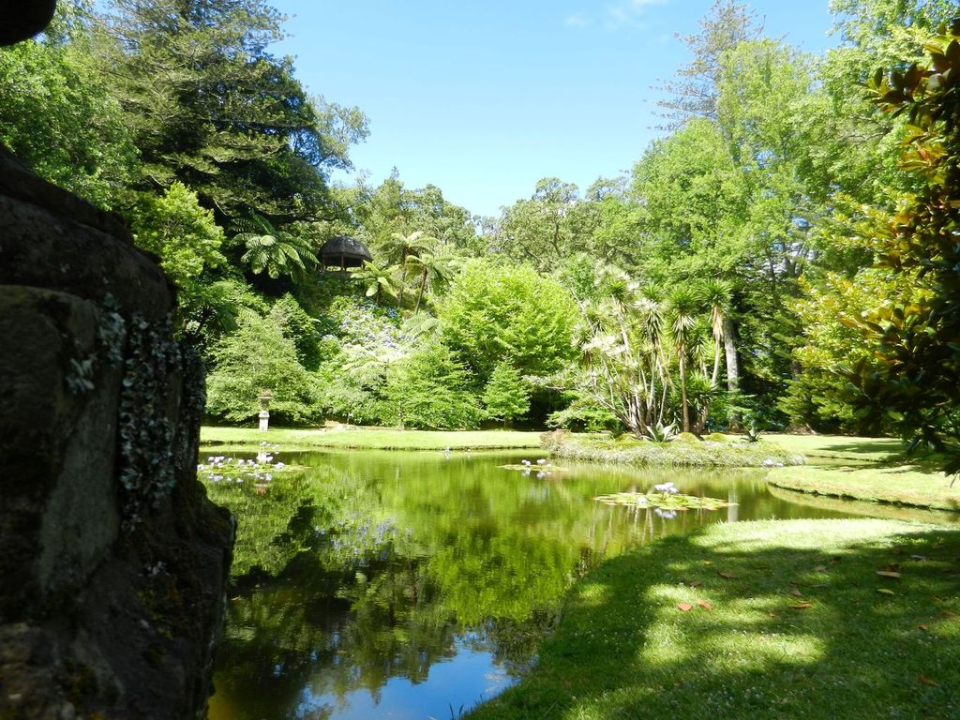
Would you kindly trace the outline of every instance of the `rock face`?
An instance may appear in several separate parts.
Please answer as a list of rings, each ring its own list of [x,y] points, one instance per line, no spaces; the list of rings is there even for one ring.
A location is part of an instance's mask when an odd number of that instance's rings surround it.
[[[170,317],[176,300],[156,262],[135,248],[120,222],[29,173],[0,147],[0,718],[179,718],[204,716],[215,639],[221,626],[234,527],[228,512],[210,503],[196,477],[199,426],[204,404],[202,367],[194,355],[173,340]]]

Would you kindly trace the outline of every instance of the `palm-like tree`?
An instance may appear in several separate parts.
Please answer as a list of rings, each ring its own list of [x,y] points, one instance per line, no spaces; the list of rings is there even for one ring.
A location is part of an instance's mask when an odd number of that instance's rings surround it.
[[[398,295],[398,307],[402,306],[404,292],[406,284],[406,278],[411,256],[415,257],[425,252],[433,251],[439,241],[421,231],[416,231],[406,235],[400,232],[396,232],[391,235],[386,249],[391,256],[398,261],[401,271],[401,276]]]
[[[689,408],[687,394],[687,360],[688,352],[696,322],[696,314],[701,300],[694,291],[686,287],[679,287],[674,290],[669,300],[669,312],[674,348],[678,361],[681,390],[682,424],[684,432],[690,432]]]
[[[386,267],[371,261],[364,261],[362,268],[351,268],[352,276],[366,284],[366,297],[375,297],[375,303],[380,306],[382,297],[385,294],[391,297],[395,297],[397,293],[397,285],[395,279],[395,275],[398,268],[394,266]]]
[[[614,269],[603,269],[601,275],[604,300],[585,303],[580,342],[585,371],[578,380],[579,388],[594,401],[613,412],[639,438],[652,426],[663,422],[670,379],[667,360],[664,356],[663,335],[664,316],[662,304],[646,296],[627,275]]]
[[[448,279],[455,272],[456,260],[448,255],[430,253],[422,251],[415,255],[411,254],[408,258],[408,264],[420,273],[420,284],[414,314],[418,313],[425,293],[431,280],[436,285]]]
[[[727,282],[720,280],[710,280],[704,284],[703,289],[704,299],[711,312],[711,327],[715,345],[713,370],[711,376],[711,385],[716,388],[718,382],[721,351],[724,341],[724,329],[725,319],[729,311],[731,296],[731,289]]]
[[[247,249],[240,261],[249,264],[254,274],[259,274],[266,270],[270,278],[277,279],[281,275],[305,274],[307,265],[316,265],[317,259],[310,243],[305,239],[275,227],[264,217],[254,214],[249,218],[237,220],[234,224],[236,234],[233,239],[238,244],[242,243]]]

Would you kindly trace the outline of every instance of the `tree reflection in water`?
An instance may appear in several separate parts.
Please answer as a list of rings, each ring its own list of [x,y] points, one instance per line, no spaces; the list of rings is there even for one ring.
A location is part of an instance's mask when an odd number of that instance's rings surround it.
[[[211,499],[230,508],[238,518],[238,536],[225,635],[219,654],[210,714],[212,719],[240,718],[351,717],[364,705],[396,717],[444,717],[505,687],[533,661],[540,640],[556,622],[560,600],[575,578],[605,558],[667,533],[686,532],[703,523],[727,519],[727,512],[689,512],[669,521],[647,512],[597,504],[592,498],[604,493],[646,489],[670,479],[687,492],[726,498],[734,485],[740,501],[739,518],[811,515],[767,494],[761,474],[678,471],[623,471],[581,466],[559,478],[525,478],[497,467],[512,458],[489,455],[443,457],[430,453],[367,452],[305,455],[284,460],[308,467],[304,472],[277,475],[265,493],[247,484],[207,484]],[[414,699],[421,706],[427,696],[437,707],[403,707]]]

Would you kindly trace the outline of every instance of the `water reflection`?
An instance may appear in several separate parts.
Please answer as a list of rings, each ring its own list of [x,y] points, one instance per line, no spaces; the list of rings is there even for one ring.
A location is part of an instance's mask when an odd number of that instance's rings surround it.
[[[265,493],[247,484],[209,484],[209,495],[238,514],[239,528],[225,638],[219,654],[209,715],[214,720],[276,718],[448,718],[507,687],[534,659],[539,640],[556,624],[559,602],[574,580],[604,559],[668,534],[689,532],[703,523],[777,517],[841,517],[842,510],[800,505],[768,493],[760,471],[632,471],[581,465],[542,479],[498,468],[517,456],[473,454],[354,452],[284,456],[284,462],[304,466],[303,471],[276,476]],[[722,511],[689,511],[670,519],[642,509],[603,505],[592,500],[599,494],[644,490],[670,480],[686,493],[727,499],[738,504]]]

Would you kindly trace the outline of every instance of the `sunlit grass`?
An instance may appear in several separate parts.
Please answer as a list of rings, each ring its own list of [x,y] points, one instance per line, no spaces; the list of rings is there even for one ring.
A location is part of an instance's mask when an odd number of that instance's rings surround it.
[[[287,429],[277,428],[262,432],[255,429],[205,426],[201,430],[201,441],[206,449],[221,448],[236,450],[256,450],[263,441],[280,445],[284,451],[306,451],[316,449],[423,450],[512,449],[539,449],[541,433],[514,431],[429,431],[371,428],[327,429]]]
[[[801,435],[765,433],[761,437],[761,441],[772,442],[789,451],[803,454],[810,458],[827,458],[868,462],[880,462],[892,460],[903,452],[903,443],[895,438],[877,438],[825,435]]]
[[[597,720],[640,717],[693,718],[805,718],[960,717],[960,664],[956,657],[956,639],[960,631],[960,532],[934,526],[875,520],[834,520],[830,521],[770,521],[709,526],[693,536],[675,536],[608,562],[582,580],[571,592],[558,633],[542,647],[540,666],[518,685],[471,714],[475,718],[593,718]],[[901,579],[884,578],[875,572],[894,568]]]
[[[941,473],[915,466],[904,465],[888,467],[826,467],[776,468],[768,476],[768,482],[777,487],[814,494],[874,502],[896,503],[903,505],[944,510],[960,511],[960,481],[950,487],[952,479]]]

